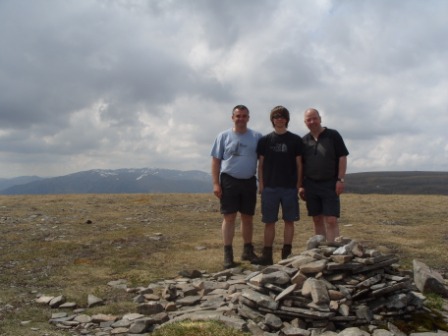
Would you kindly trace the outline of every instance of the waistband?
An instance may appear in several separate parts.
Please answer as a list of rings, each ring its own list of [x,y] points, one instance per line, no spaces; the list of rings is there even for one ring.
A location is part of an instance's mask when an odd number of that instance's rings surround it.
[[[226,173],[221,173],[221,178],[222,176],[227,177],[235,180],[244,181],[248,181],[252,180],[256,178],[257,177],[253,176],[247,179],[242,179],[234,177]]]
[[[305,180],[307,180],[317,183],[322,183],[327,182],[334,181],[338,180],[336,178],[322,179],[313,179],[308,177],[304,177]]]

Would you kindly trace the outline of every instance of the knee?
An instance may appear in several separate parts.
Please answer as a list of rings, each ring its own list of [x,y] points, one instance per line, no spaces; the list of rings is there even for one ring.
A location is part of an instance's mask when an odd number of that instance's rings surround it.
[[[225,223],[231,224],[235,223],[236,219],[236,214],[234,213],[230,214],[225,214],[223,217]]]
[[[285,223],[284,221],[285,227],[292,228],[294,228],[294,222],[289,221],[285,221]]]
[[[330,226],[335,226],[339,223],[337,223],[337,218],[335,217],[329,217],[327,218],[326,219],[326,224]]]

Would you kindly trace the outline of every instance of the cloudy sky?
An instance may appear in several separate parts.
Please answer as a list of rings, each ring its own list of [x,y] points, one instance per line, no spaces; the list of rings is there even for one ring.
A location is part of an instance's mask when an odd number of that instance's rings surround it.
[[[264,133],[270,132],[269,110],[277,105],[285,105],[291,112],[290,130],[301,135],[307,132],[303,122],[303,111],[312,106],[321,111],[324,125],[339,130],[350,152],[348,172],[413,170],[448,171],[448,26],[446,22],[448,1],[442,0],[334,0],[188,0],[0,0],[0,178],[27,175],[58,176],[91,169],[144,168],[194,169],[209,171],[211,145],[217,133],[231,126],[231,109],[238,104],[246,104],[251,112],[250,127]]]

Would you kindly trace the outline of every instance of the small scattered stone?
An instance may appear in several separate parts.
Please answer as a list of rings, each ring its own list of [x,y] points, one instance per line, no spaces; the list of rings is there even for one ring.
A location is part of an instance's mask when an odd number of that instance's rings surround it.
[[[104,303],[102,299],[95,296],[96,295],[89,294],[88,296],[87,303],[88,301],[87,305],[89,308],[100,305],[103,305]]]
[[[161,303],[155,302],[146,302],[148,303],[143,303],[138,305],[137,309],[138,313],[145,315],[150,315],[159,313],[165,310]]]
[[[64,300],[66,300],[64,296],[57,296],[50,300],[50,302],[48,303],[51,308],[56,308],[58,307],[66,301]]]
[[[201,272],[198,270],[183,270],[179,272],[179,274],[180,276],[185,277],[191,279],[198,278],[202,277],[202,272]]]
[[[49,296],[43,295],[39,297],[35,300],[37,304],[38,303],[48,305],[50,302],[54,297],[53,296]]]
[[[68,314],[65,312],[54,312],[56,313],[52,313],[51,318],[52,319],[58,319],[62,318],[67,317]]]

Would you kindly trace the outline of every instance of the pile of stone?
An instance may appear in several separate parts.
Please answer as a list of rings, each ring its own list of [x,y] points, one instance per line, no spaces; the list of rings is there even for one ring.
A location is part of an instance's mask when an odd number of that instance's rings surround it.
[[[254,335],[308,335],[326,331],[343,333],[355,329],[355,334],[375,334],[375,330],[382,330],[382,335],[399,335],[399,330],[392,324],[395,319],[407,320],[414,313],[425,309],[423,303],[425,299],[409,274],[401,274],[398,269],[398,259],[392,255],[383,254],[376,250],[367,249],[355,241],[342,238],[333,245],[326,244],[322,236],[314,236],[307,242],[307,250],[271,266],[254,271],[237,268],[213,274],[197,271],[182,271],[177,278],[160,281],[141,288],[128,288],[125,280],[110,281],[109,285],[132,293],[137,310],[122,316],[100,314],[87,315],[84,308],[80,308],[73,302],[66,302],[63,296],[57,298],[42,295],[36,300],[57,309],[49,321],[58,328],[70,330],[73,334],[102,336],[109,335],[135,335],[148,334],[161,325],[182,320],[217,320],[242,331],[249,331]],[[89,294],[88,307],[107,304],[101,299]],[[422,288],[435,279],[431,276],[424,278],[419,275],[419,283]],[[441,290],[446,290],[445,286],[439,283]],[[390,331],[383,330],[386,325]]]
[[[239,312],[242,316],[249,317],[261,313],[265,314],[269,313],[288,321],[298,317],[303,328],[323,328],[332,330],[362,325],[379,324],[397,317],[410,318],[411,314],[423,308],[424,296],[413,290],[412,279],[408,276],[399,274],[396,256],[382,254],[376,250],[368,250],[355,241],[341,239],[334,247],[323,243],[323,236],[317,236],[308,242],[309,249],[299,255],[282,261],[276,265],[265,268],[260,274],[251,275],[247,282],[251,289],[243,289]]]

